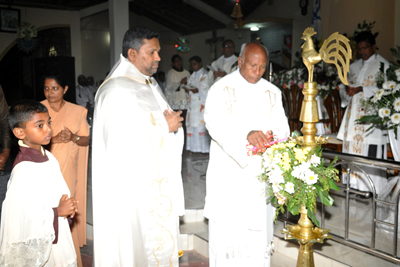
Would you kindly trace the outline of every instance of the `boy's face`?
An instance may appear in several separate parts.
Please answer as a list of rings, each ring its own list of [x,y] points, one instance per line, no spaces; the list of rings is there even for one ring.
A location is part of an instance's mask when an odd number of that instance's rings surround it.
[[[51,125],[51,121],[48,112],[41,113],[37,113],[33,115],[30,121],[25,124],[25,129],[21,128],[14,128],[13,132],[18,139],[22,139],[26,145],[32,148],[40,151],[42,145],[46,145],[50,143],[51,139],[52,132]]]
[[[193,60],[191,61],[190,62],[190,63],[192,70],[196,72],[197,71],[201,69],[202,67],[202,63],[200,63],[194,60]]]

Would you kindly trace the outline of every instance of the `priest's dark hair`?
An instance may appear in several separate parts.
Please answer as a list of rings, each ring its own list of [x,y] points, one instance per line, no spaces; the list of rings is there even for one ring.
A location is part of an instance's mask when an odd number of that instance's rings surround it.
[[[368,42],[371,46],[376,44],[376,41],[374,36],[371,31],[364,31],[355,36],[355,40],[357,44],[364,41]]]
[[[149,40],[155,38],[159,39],[159,34],[156,32],[150,29],[144,27],[138,26],[136,27],[130,28],[125,34],[124,36],[122,48],[122,54],[126,59],[128,56],[128,50],[131,48],[137,51],[141,50],[140,49],[143,44],[143,40],[145,39]]]
[[[176,58],[180,58],[182,60],[181,56],[177,54],[176,54],[172,56],[171,62],[174,63],[174,62]]]
[[[222,43],[222,47],[223,49],[228,42],[229,42],[233,44],[233,46],[235,46],[233,41],[230,39],[226,39],[228,40],[224,40]]]
[[[189,61],[189,62],[193,60],[197,62],[198,63],[202,63],[202,59],[198,56],[194,56],[190,58]]]
[[[36,113],[41,113],[48,112],[48,110],[44,105],[37,101],[29,99],[25,99],[17,102],[13,105],[10,108],[8,117],[9,123],[11,130],[15,128],[21,128],[25,129],[26,125],[27,121],[28,123]]]

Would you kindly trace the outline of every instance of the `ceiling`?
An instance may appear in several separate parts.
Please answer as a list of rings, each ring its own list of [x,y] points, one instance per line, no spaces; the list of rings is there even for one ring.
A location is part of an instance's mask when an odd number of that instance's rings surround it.
[[[230,17],[237,0],[141,0],[131,0],[129,4],[130,11],[136,14],[147,17],[181,34],[190,34],[208,31],[225,28],[234,24],[236,19]],[[4,5],[12,7],[30,7],[65,10],[80,10],[107,2],[104,0],[0,0],[0,5]],[[261,5],[265,0],[240,0],[240,3],[244,19]]]

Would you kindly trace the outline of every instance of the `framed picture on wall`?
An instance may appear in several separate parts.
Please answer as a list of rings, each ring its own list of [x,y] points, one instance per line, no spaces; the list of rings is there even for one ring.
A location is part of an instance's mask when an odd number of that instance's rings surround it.
[[[20,22],[20,11],[19,9],[1,8],[0,9],[0,31],[5,32],[17,32],[17,29]]]

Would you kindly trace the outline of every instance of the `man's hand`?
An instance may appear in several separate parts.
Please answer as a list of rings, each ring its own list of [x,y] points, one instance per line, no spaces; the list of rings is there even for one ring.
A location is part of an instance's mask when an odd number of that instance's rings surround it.
[[[4,170],[4,168],[10,154],[10,149],[6,149],[5,147],[0,155],[0,170]]]
[[[347,95],[352,96],[353,96],[358,93],[362,91],[363,91],[363,87],[359,86],[360,87],[352,87],[346,86],[346,91]]]
[[[181,84],[182,84],[186,85],[187,83],[187,77],[186,77],[182,79],[180,83]]]
[[[69,216],[70,215],[75,215],[76,210],[77,212],[76,204],[74,199],[70,199],[67,195],[63,195],[60,200],[59,205],[57,208],[58,213],[59,217],[63,217],[65,218]]]
[[[174,132],[178,131],[178,128],[182,126],[182,124],[183,118],[179,115],[181,115],[182,111],[175,112],[170,110],[165,110],[163,114],[164,114],[165,117],[168,124],[169,130],[169,132]]]
[[[214,76],[215,78],[220,77],[224,77],[227,73],[223,71],[217,70],[219,71],[215,71],[214,74]]]
[[[267,140],[271,140],[272,139],[272,135],[266,135],[261,131],[250,131],[247,137],[248,142],[250,142],[250,144],[258,148],[259,151],[265,151],[264,142],[270,142]],[[269,131],[269,132],[273,133],[270,131]]]

